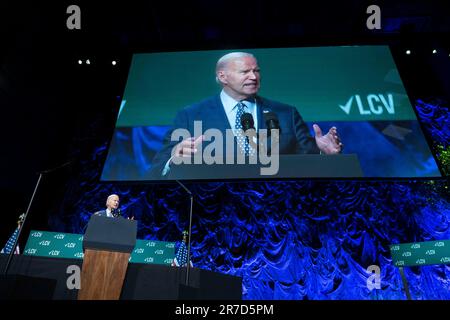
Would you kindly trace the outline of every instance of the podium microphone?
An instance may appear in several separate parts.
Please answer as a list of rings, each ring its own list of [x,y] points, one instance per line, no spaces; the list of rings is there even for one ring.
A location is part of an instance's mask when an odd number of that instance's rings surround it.
[[[240,121],[244,132],[245,132],[250,129],[255,129],[254,124],[254,120],[252,114],[248,113],[242,113]]]
[[[272,129],[276,129],[280,131],[278,132],[281,133],[281,128],[279,124],[279,120],[277,116],[274,112],[268,112],[263,114],[267,129],[268,129],[268,136],[271,136],[271,131]]]
[[[280,140],[281,126],[280,128],[279,120],[277,116],[274,112],[267,110],[263,110],[263,115],[267,130],[267,138],[271,137],[269,138],[271,139],[266,139],[265,141],[259,142],[261,143],[261,147],[264,153],[271,154],[272,150],[272,141],[274,145],[278,145]],[[278,130],[274,132],[274,135],[272,135],[272,130]]]
[[[244,131],[246,138],[248,144],[249,142],[251,146],[256,149],[256,146],[254,142],[253,138],[256,138],[256,130],[254,126],[254,120],[252,114],[248,113],[243,113],[240,119],[243,131]],[[249,130],[252,129],[248,134],[246,130]],[[249,138],[251,137],[252,139]]]
[[[119,208],[115,209],[113,209],[111,210],[111,214],[112,214],[114,218],[121,216],[121,209]]]

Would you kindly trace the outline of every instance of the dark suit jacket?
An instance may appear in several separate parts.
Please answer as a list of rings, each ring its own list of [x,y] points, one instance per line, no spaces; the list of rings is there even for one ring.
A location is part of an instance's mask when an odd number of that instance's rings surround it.
[[[106,210],[101,210],[96,212],[95,211],[94,215],[98,215],[107,217],[107,215]],[[121,212],[119,211],[118,210],[118,215],[116,212],[117,216],[121,216]]]
[[[96,212],[95,211],[94,215],[107,216],[106,210],[101,210]]]
[[[153,166],[151,176],[155,179],[162,179],[161,173],[167,161],[171,156],[172,148],[181,141],[170,141],[173,130],[179,128],[187,129],[193,138],[194,134],[194,121],[202,121],[202,133],[211,128],[215,128],[225,133],[225,129],[232,129],[230,125],[219,95],[215,95],[200,102],[184,108],[177,113],[172,128],[165,137],[162,149],[157,153],[152,162]],[[309,130],[296,108],[279,102],[269,100],[258,96],[256,101],[258,109],[258,129],[267,129],[263,114],[265,112],[274,112],[278,117],[281,130],[279,148],[279,154],[318,154],[319,150],[313,137],[309,134]],[[211,142],[204,142],[206,145]]]

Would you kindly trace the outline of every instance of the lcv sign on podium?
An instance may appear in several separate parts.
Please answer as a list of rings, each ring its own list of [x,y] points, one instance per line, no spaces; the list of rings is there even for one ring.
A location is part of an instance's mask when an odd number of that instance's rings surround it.
[[[84,257],[81,275],[81,287],[78,294],[78,300],[119,300],[127,268],[130,255],[136,244],[137,226],[137,221],[120,218],[112,218],[94,215],[90,219],[83,241]]]

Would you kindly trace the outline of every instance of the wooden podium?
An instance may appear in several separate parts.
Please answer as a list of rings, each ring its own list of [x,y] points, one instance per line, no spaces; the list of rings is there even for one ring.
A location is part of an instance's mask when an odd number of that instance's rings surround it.
[[[125,219],[121,217],[115,218],[93,215],[88,224],[83,240],[84,257],[81,274],[81,285],[78,295],[78,300],[119,300],[131,252],[134,248],[136,243],[137,225],[137,221]]]

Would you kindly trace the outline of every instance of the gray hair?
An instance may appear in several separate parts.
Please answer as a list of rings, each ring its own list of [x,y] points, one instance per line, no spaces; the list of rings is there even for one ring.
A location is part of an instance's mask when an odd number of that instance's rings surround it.
[[[255,56],[253,54],[245,52],[232,52],[223,56],[217,61],[216,66],[216,81],[218,84],[222,84],[221,83],[218,78],[217,73],[219,70],[223,70],[230,61],[236,59],[244,57],[251,57],[255,59],[256,60]]]
[[[109,200],[111,197],[115,196],[119,198],[120,197],[116,194],[112,194],[108,196],[107,200]]]
[[[114,196],[118,197],[118,198],[120,197],[116,194],[112,194],[108,196],[106,201],[106,205],[110,199]]]

